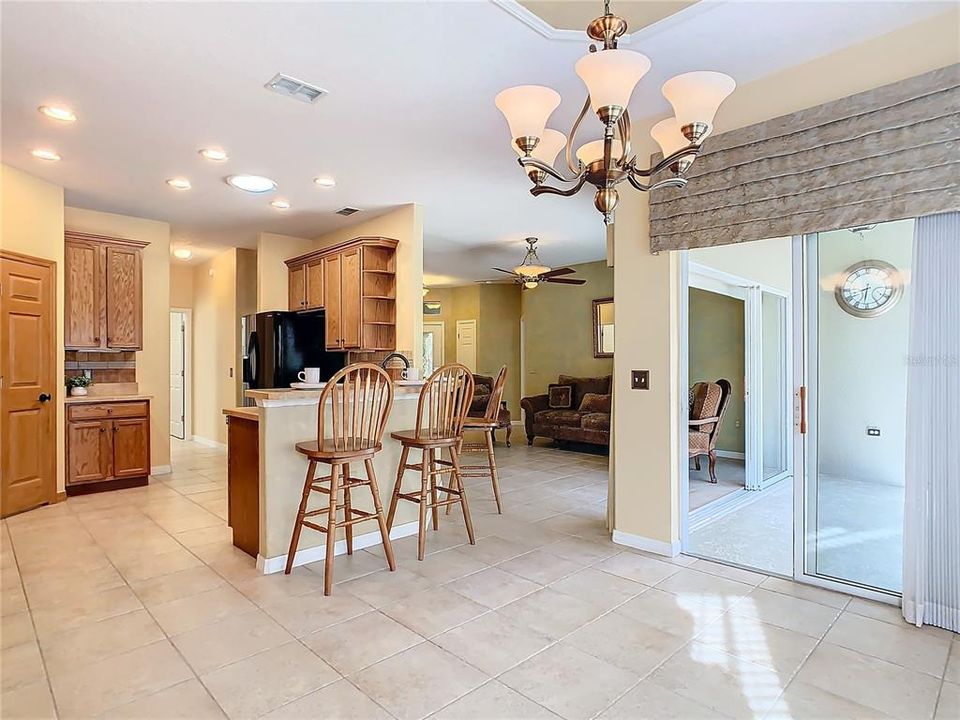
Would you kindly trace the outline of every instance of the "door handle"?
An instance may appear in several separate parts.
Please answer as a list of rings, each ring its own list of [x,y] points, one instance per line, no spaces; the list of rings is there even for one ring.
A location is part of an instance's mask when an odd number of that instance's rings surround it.
[[[806,398],[807,394],[807,388],[804,386],[800,386],[799,391],[800,417],[799,430],[801,434],[806,434],[807,432]]]
[[[43,403],[47,402],[52,399],[51,395],[47,393],[41,393],[38,398],[39,402]]]

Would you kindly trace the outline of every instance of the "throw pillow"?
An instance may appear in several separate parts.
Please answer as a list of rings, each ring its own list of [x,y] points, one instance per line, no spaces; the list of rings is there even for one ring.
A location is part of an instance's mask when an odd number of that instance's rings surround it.
[[[548,385],[548,405],[550,409],[569,409],[572,405],[572,386],[568,385],[554,384]]]
[[[585,413],[604,413],[609,414],[611,411],[611,394],[586,393],[579,407],[579,411]]]

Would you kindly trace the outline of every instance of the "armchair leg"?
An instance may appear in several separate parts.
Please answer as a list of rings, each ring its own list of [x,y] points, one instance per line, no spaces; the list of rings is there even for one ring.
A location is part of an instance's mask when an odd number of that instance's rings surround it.
[[[716,457],[717,459],[716,451],[712,450],[708,453],[709,462],[709,470],[710,482],[714,484],[718,483],[716,476],[715,470],[716,464]]]
[[[700,456],[695,456],[694,460],[695,466],[695,470],[700,471],[701,469],[700,460]]]
[[[534,441],[534,437],[535,436],[527,435],[527,442],[528,446],[532,446]]]

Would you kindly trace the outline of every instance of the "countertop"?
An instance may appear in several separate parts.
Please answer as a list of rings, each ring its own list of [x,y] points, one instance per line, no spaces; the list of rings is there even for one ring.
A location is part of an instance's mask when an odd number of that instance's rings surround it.
[[[224,408],[222,411],[223,415],[230,417],[236,417],[250,420],[259,421],[260,417],[260,413],[256,407],[244,406],[246,407]]]
[[[322,387],[308,389],[292,388],[274,388],[250,390],[245,391],[245,397],[260,401],[293,400],[317,400],[323,389]],[[397,380],[393,381],[395,396],[406,395],[418,395],[421,387],[425,384],[423,380]]]
[[[68,396],[64,399],[65,404],[78,404],[101,403],[150,400],[154,396],[141,394],[135,394],[131,395],[102,395]]]

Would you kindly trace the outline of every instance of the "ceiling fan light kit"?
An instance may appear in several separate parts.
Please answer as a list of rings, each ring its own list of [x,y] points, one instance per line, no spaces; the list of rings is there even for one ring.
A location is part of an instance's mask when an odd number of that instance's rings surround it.
[[[525,289],[535,289],[542,283],[552,283],[578,285],[583,285],[587,281],[581,279],[563,278],[557,276],[573,274],[577,271],[567,267],[554,269],[543,264],[538,255],[536,247],[538,239],[534,237],[529,237],[524,239],[528,247],[522,263],[509,270],[498,268],[492,269],[513,276],[513,280]]]
[[[674,109],[675,117],[656,124],[650,133],[663,151],[663,159],[650,168],[640,169],[631,148],[631,127],[628,106],[634,88],[651,67],[650,59],[635,51],[618,49],[617,43],[627,30],[626,20],[610,13],[609,0],[604,1],[604,14],[591,22],[586,29],[589,38],[603,43],[602,50],[591,44],[589,53],[576,62],[575,71],[585,84],[588,96],[568,135],[546,128],[547,121],[560,102],[560,95],[552,89],[536,85],[525,85],[509,88],[496,95],[495,104],[507,120],[514,148],[520,156],[519,161],[534,185],[530,192],[535,196],[550,194],[568,197],[577,194],[587,182],[595,187],[595,206],[603,215],[605,224],[612,224],[619,197],[617,186],[627,180],[635,189],[645,192],[662,187],[683,187],[688,182],[684,175],[700,151],[702,142],[710,134],[717,108],[735,89],[735,81],[725,74],[709,71],[688,72],[671,78],[662,86],[662,93]],[[588,110],[592,110],[603,125],[604,139],[586,143],[574,152],[573,147],[576,134]],[[573,177],[566,177],[552,166],[560,149],[565,146],[566,164]],[[544,184],[548,176],[562,184],[559,188]],[[667,169],[673,176],[654,180]]]

